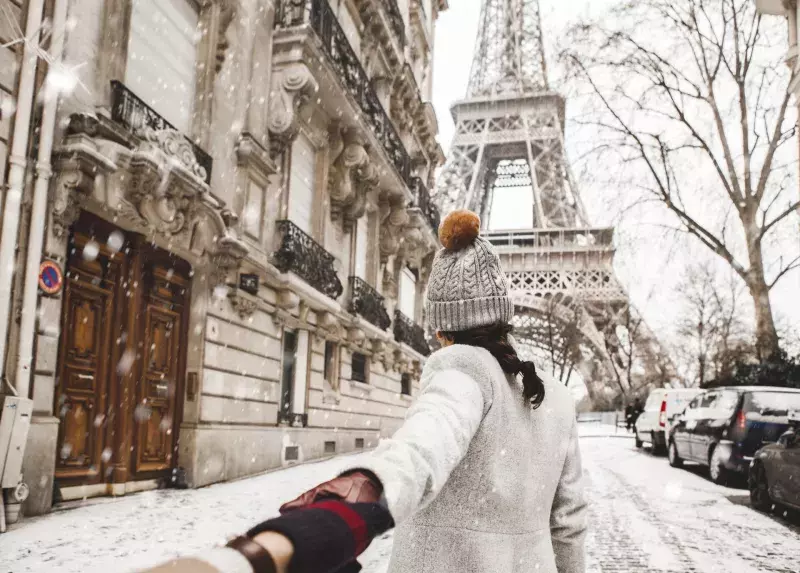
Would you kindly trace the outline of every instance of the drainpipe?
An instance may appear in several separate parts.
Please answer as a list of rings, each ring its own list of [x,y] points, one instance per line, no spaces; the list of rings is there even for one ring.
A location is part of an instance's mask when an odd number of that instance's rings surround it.
[[[17,102],[18,104],[13,136],[13,141],[9,159],[8,190],[6,195],[2,221],[2,233],[0,237],[0,274],[3,278],[0,282],[0,383],[4,378],[5,356],[10,313],[13,277],[21,201],[24,186],[27,161],[26,157],[30,131],[30,121],[34,103],[33,98],[36,66],[38,62],[38,53],[34,48],[39,42],[44,0],[30,0],[29,5],[25,33],[27,39],[24,45]],[[27,398],[27,393],[21,397]]]
[[[38,280],[44,237],[49,184],[52,174],[51,159],[59,95],[56,91],[45,99],[42,115],[30,227],[24,279],[22,310],[19,338],[19,350],[15,382],[18,395],[26,398],[29,394],[34,340],[37,311]],[[51,60],[55,66],[60,65],[63,52],[68,0],[56,0],[54,8],[52,38],[50,49]],[[49,71],[54,70],[52,64]]]

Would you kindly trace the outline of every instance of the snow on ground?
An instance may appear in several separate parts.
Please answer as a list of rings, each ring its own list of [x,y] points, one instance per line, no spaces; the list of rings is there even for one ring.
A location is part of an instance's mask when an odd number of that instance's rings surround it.
[[[590,505],[591,530],[587,541],[588,573],[678,572],[729,573],[770,572],[797,573],[800,550],[800,528],[777,517],[763,515],[748,508],[746,490],[720,487],[709,482],[701,470],[674,470],[665,460],[633,448],[633,438],[614,428],[581,424],[581,439]],[[190,553],[215,544],[276,513],[280,504],[352,463],[352,459],[340,458],[195,490],[150,492],[114,499],[91,500],[83,506],[24,521],[0,537],[0,573],[133,571],[180,554]],[[385,573],[391,548],[391,534],[374,542],[361,559],[365,573]]]

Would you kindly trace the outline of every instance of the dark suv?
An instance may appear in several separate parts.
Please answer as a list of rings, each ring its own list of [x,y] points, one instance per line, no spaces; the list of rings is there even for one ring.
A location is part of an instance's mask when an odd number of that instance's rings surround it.
[[[708,465],[711,479],[716,483],[724,483],[732,472],[746,474],[755,453],[765,443],[774,442],[789,428],[788,417],[790,411],[800,410],[800,390],[776,387],[724,387],[706,391],[694,398],[674,423],[669,437],[668,452],[670,464],[674,467],[680,467],[684,460]]]

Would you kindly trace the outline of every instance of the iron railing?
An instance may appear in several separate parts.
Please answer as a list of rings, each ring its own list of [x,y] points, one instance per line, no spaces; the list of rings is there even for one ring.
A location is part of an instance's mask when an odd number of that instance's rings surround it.
[[[398,342],[406,344],[424,356],[429,356],[431,353],[431,349],[426,339],[424,329],[402,313],[402,312],[396,309],[394,324],[394,337]]]
[[[176,128],[154,110],[120,81],[112,80],[111,85],[112,94],[111,109],[111,119],[120,124],[130,131],[134,131],[145,127],[158,131],[169,130],[177,132]],[[184,135],[188,143],[192,146],[197,163],[204,168],[206,175],[205,182],[210,185],[213,162],[213,158],[190,139]]]
[[[400,44],[401,48],[405,48],[406,42],[405,26],[402,15],[397,4],[397,0],[385,0],[383,4],[384,4],[389,22],[393,32],[396,36]]]
[[[309,24],[318,37],[336,73],[343,85],[343,90],[353,98],[361,110],[365,119],[398,173],[404,181],[408,184],[410,172],[410,157],[392,122],[374,90],[368,76],[339,23],[336,15],[330,6],[328,0],[283,0],[280,4],[275,26],[279,28],[286,28]]]
[[[440,221],[440,214],[438,209],[431,199],[429,192],[427,188],[420,177],[415,176],[411,178],[410,185],[414,197],[412,205],[414,207],[419,208],[430,224],[434,232],[438,232]]]
[[[282,272],[292,271],[317,290],[334,300],[343,293],[343,286],[334,267],[335,258],[295,224],[288,220],[277,221],[278,230],[283,234],[279,249],[273,255],[273,261],[276,267]]]
[[[350,297],[348,311],[352,313],[358,314],[369,322],[382,330],[386,330],[391,325],[391,319],[384,305],[384,297],[377,292],[373,287],[359,277],[351,276],[349,280],[350,282]]]

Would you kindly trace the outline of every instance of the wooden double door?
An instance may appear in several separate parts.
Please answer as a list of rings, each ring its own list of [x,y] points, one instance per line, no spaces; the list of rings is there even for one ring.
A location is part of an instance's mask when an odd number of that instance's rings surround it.
[[[87,214],[76,225],[70,241],[65,277],[55,407],[60,423],[57,451],[56,480],[60,486],[112,483],[168,477],[177,462],[177,443],[185,369],[190,269],[187,263],[153,246],[143,236],[127,233]]]

